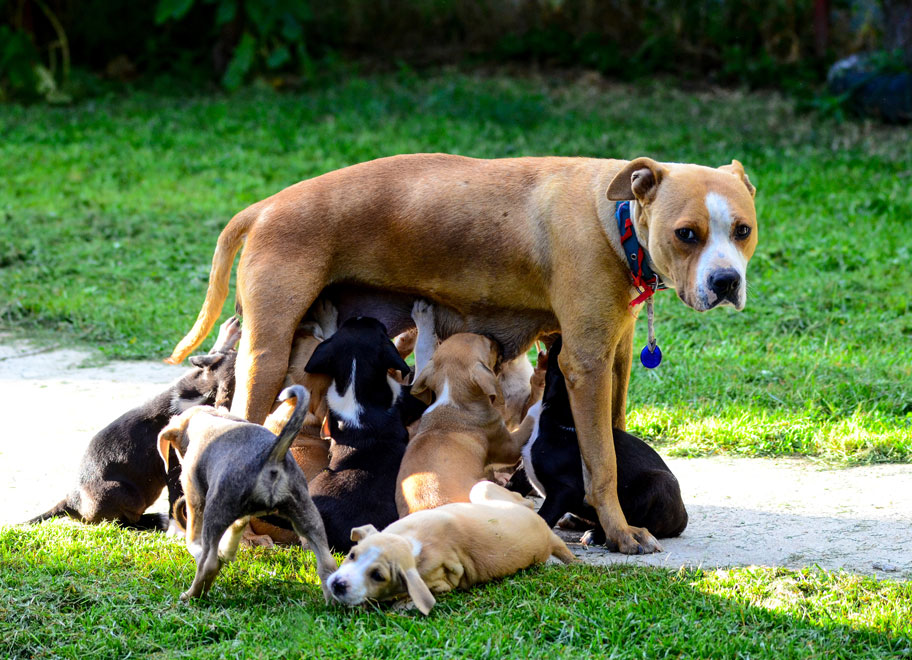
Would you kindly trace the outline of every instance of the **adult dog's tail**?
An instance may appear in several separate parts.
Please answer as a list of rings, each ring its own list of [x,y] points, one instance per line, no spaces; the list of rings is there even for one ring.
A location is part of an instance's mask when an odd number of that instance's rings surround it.
[[[310,395],[302,385],[292,385],[281,392],[278,398],[279,403],[291,398],[296,398],[295,408],[291,416],[277,437],[275,444],[269,456],[268,462],[281,462],[284,458],[294,440],[301,430],[308,411]]]
[[[259,215],[259,205],[254,205],[235,215],[219,236],[211,267],[207,292],[202,308],[192,329],[178,344],[169,358],[164,361],[171,364],[179,364],[207,337],[221,313],[228,294],[231,271],[234,259],[253,223]]]

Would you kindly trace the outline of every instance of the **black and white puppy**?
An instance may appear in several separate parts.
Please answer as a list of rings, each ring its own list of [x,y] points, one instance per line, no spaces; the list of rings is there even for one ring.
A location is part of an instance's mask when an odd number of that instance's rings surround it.
[[[351,528],[371,524],[380,529],[398,519],[395,498],[396,477],[409,438],[397,403],[402,392],[400,384],[387,374],[390,369],[400,371],[404,376],[409,373],[409,368],[397,351],[383,324],[373,318],[359,317],[345,321],[334,335],[317,346],[305,368],[308,373],[328,375],[333,379],[326,396],[331,442],[329,466],[309,483],[309,492],[323,519],[330,546],[340,552],[347,552],[352,545]]]
[[[552,528],[564,514],[569,513],[597,524],[597,512],[584,502],[585,490],[581,456],[565,380],[558,363],[562,342],[558,336],[547,355],[547,367],[543,399],[532,407],[527,414],[539,416],[529,441],[522,450],[524,473],[531,485],[545,499],[539,513]],[[617,464],[618,492],[621,507],[629,525],[646,528],[658,538],[677,537],[686,528],[688,517],[682,499],[678,482],[660,456],[642,440],[626,432],[614,428],[614,441]],[[601,544],[605,542],[605,532],[597,526],[583,537],[583,543]],[[522,493],[523,474],[515,474],[511,486]]]
[[[169,513],[182,493],[179,462],[173,459],[167,472],[158,454],[157,436],[172,417],[196,405],[229,405],[234,392],[236,352],[233,348],[240,336],[240,322],[234,316],[222,325],[216,342],[209,354],[189,358],[193,368],[161,393],[146,403],[123,414],[94,436],[81,459],[78,486],[50,510],[26,522],[32,524],[52,518],[68,516],[92,523],[115,521],[136,529],[168,529],[168,516],[144,513],[157,499],[166,485],[169,491]]]

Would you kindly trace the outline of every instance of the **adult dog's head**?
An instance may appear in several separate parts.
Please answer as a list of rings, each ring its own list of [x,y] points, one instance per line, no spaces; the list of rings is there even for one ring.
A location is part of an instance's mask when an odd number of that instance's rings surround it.
[[[754,201],[755,189],[738,160],[717,169],[689,164],[662,163],[643,157],[630,162],[612,179],[607,192],[608,200],[633,200],[631,212],[637,237],[650,256],[653,266],[668,286],[673,287],[683,302],[697,311],[705,311],[722,304],[729,304],[741,311],[746,303],[746,266],[757,245],[757,222]]]

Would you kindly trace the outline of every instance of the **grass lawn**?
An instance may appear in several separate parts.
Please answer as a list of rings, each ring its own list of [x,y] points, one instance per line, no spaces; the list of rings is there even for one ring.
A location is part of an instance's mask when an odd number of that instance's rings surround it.
[[[113,357],[164,357],[191,326],[202,302],[216,236],[233,213],[293,182],[360,161],[403,152],[443,151],[483,157],[554,154],[617,157],[653,156],[658,159],[720,165],[740,158],[758,188],[759,246],[749,268],[749,305],[743,313],[694,313],[668,292],[657,297],[657,334],[666,359],[654,373],[635,365],[630,390],[630,427],[677,453],[804,454],[839,463],[912,460],[912,268],[912,131],[798,115],[789,102],[773,94],[683,93],[666,84],[601,87],[585,81],[472,77],[455,74],[420,77],[405,74],[343,79],[293,95],[252,88],[234,95],[170,98],[142,93],[85,102],[69,108],[0,106],[0,289],[0,326],[64,343],[90,343]]]
[[[800,114],[776,94],[684,93],[665,83],[603,87],[586,80],[483,78],[454,74],[421,77],[405,74],[343,79],[293,95],[252,88],[233,95],[170,98],[141,92],[60,108],[0,106],[0,329],[63,344],[96,345],[110,357],[164,358],[200,310],[216,235],[235,211],[301,179],[371,158],[405,152],[442,151],[487,157],[548,154],[626,157],[643,156],[718,165],[741,159],[759,190],[760,245],[748,272],[751,283],[747,310],[697,315],[668,293],[657,296],[657,332],[666,360],[656,373],[635,367],[630,390],[630,426],[675,453],[806,454],[839,463],[912,460],[912,270],[912,135],[909,130],[836,123]],[[328,657],[725,657],[864,658],[912,656],[912,587],[908,584],[814,571],[763,569],[670,572],[646,568],[540,567],[494,585],[444,597],[429,618],[374,609],[347,611],[323,607],[310,554],[297,549],[247,550],[222,573],[209,600],[185,606],[176,600],[193,578],[193,560],[179,542],[157,535],[55,522],[34,529],[0,528],[0,657],[256,657],[296,655]]]
[[[0,529],[0,655],[7,657],[120,658],[131,656],[173,658],[267,657],[376,658],[392,657],[551,658],[609,657],[616,658],[887,658],[912,657],[912,583],[883,582],[842,573],[750,569],[670,571],[622,566],[613,568],[546,566],[529,569],[509,580],[441,597],[430,616],[371,608],[348,610],[323,606],[312,554],[299,549],[242,549],[236,562],[224,568],[207,600],[183,605],[177,597],[191,582],[195,564],[181,543],[160,534],[126,532],[111,526],[88,527],[66,522],[51,522],[33,531],[14,528]]]

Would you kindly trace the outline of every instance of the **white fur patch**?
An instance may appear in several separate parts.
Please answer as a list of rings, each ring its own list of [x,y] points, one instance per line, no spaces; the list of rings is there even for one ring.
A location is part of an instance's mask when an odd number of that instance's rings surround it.
[[[737,298],[739,302],[738,307],[742,307],[745,294],[745,284],[746,262],[731,237],[733,219],[728,201],[722,194],[711,192],[706,195],[705,202],[710,219],[708,240],[698,263],[696,277],[697,296],[704,309],[708,308],[716,302],[718,297],[709,287],[709,279],[713,273],[723,269],[733,269],[740,275],[741,281]]]
[[[171,413],[175,415],[182,413],[191,408],[197,405],[201,405],[206,399],[206,395],[201,395],[188,399],[183,398],[178,394],[176,393],[172,395],[171,402]]]
[[[377,547],[372,547],[363,552],[355,561],[345,563],[330,576],[327,583],[333,596],[339,601],[349,605],[355,605],[364,601],[368,595],[367,582],[367,572],[376,559],[380,556],[381,550]],[[347,591],[341,596],[336,595],[332,588],[334,583],[343,579],[347,584]]]
[[[439,407],[452,404],[453,402],[450,397],[448,380],[444,378],[444,385],[441,392],[433,404],[426,409],[424,414],[429,413]]]
[[[391,408],[399,398],[402,388],[401,384],[393,378],[387,374],[387,381],[391,389],[392,397]]]
[[[535,473],[531,456],[532,447],[538,436],[539,432],[540,417],[543,405],[541,400],[533,405],[528,411],[527,416],[531,416],[535,420],[530,438],[521,450],[524,470],[529,481],[541,497],[546,497],[545,490]]]
[[[343,395],[339,395],[334,381],[327,394],[327,402],[329,407],[337,416],[341,418],[345,425],[360,429],[360,418],[363,408],[356,399],[354,390],[356,374],[356,362],[353,358],[352,365],[350,381]]]
[[[197,563],[200,561],[203,553],[203,548],[201,544],[197,541],[191,542],[188,537],[187,543],[187,547],[189,552],[193,556]]]

